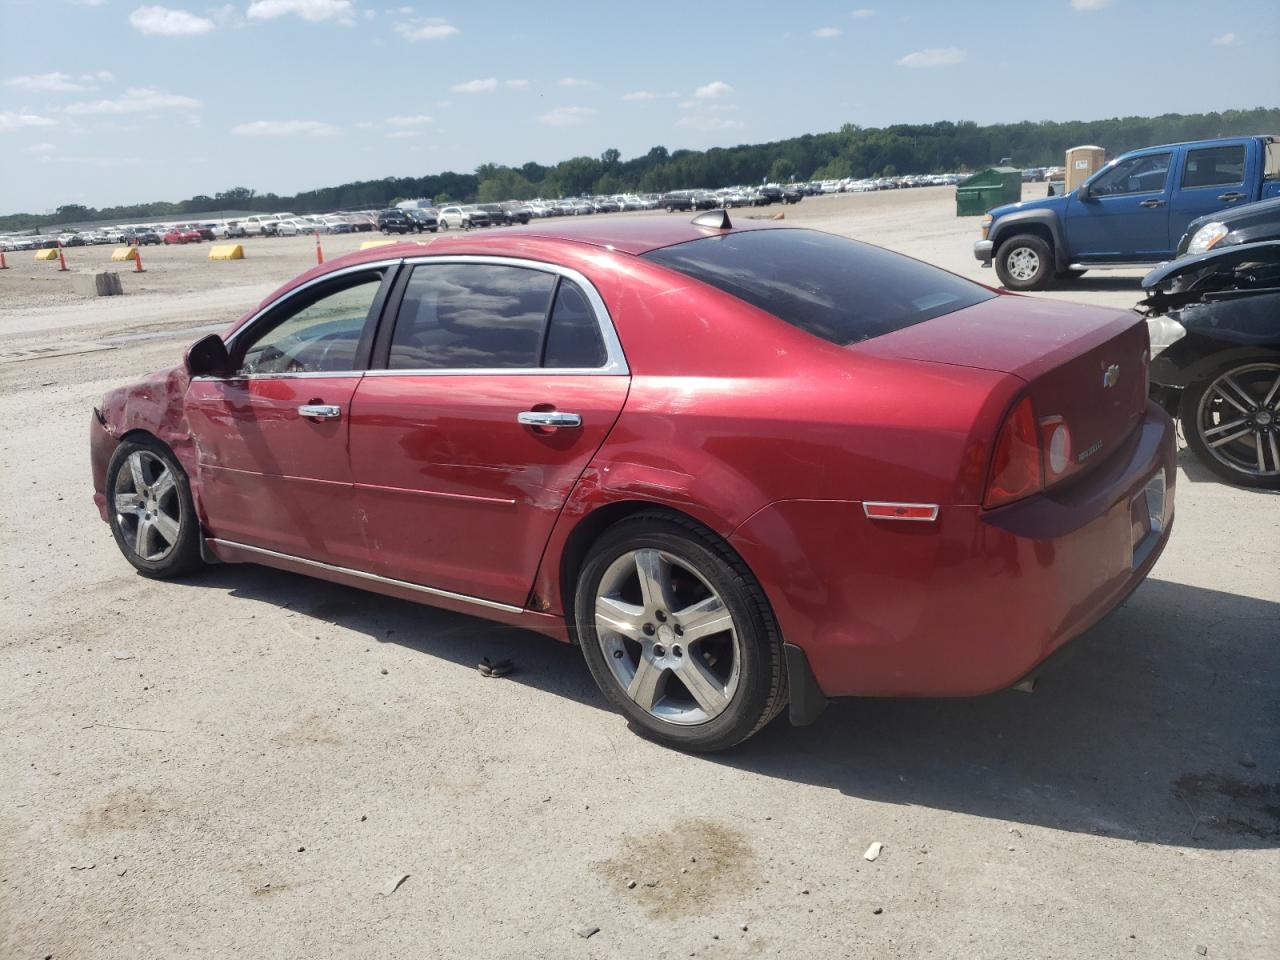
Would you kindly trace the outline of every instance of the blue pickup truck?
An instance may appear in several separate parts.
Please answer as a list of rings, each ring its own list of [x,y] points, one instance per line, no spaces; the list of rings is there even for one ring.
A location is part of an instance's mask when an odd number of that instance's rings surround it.
[[[974,246],[974,256],[986,266],[994,265],[1002,285],[1012,290],[1035,290],[1080,276],[1087,270],[1148,266],[1171,258],[1187,225],[1196,218],[1226,208],[1280,195],[1280,137],[1254,135],[1151,147],[1129,152],[1110,162],[1072,193],[996,207],[983,218],[982,237]]]

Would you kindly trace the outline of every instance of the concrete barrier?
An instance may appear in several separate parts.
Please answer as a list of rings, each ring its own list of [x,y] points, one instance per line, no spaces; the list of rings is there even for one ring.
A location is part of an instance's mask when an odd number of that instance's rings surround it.
[[[123,295],[123,290],[119,274],[114,272],[105,272],[94,274],[79,274],[72,278],[74,290],[82,296],[93,297]]]
[[[54,261],[59,259],[59,250],[56,248],[39,249],[35,254],[35,260],[40,261]]]
[[[130,247],[117,248],[112,252],[111,259],[113,262],[136,261],[138,258],[138,251],[136,247],[128,246]]]
[[[244,259],[244,253],[243,246],[239,244],[225,244],[211,246],[208,256],[208,260],[239,260]]]

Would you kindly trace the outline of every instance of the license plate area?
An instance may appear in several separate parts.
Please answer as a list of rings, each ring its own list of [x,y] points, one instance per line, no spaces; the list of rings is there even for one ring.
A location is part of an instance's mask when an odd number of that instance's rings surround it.
[[[1160,541],[1165,527],[1166,474],[1162,468],[1150,478],[1139,493],[1130,500],[1130,511],[1132,542],[1132,566],[1136,568],[1142,564]]]

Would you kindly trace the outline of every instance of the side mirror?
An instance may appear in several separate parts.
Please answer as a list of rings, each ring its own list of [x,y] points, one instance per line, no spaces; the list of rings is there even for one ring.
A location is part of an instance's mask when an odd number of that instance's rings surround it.
[[[1088,183],[1084,183],[1078,189],[1078,198],[1082,201],[1086,202],[1093,199]]]
[[[189,376],[222,376],[230,372],[231,360],[225,344],[217,334],[210,334],[197,341],[188,348],[184,360],[185,366]]]

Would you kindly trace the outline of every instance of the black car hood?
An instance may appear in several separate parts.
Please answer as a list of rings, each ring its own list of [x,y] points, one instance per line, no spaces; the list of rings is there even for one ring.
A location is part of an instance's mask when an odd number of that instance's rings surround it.
[[[1208,267],[1222,271],[1234,269],[1237,265],[1255,260],[1273,263],[1280,259],[1280,239],[1254,243],[1242,244],[1211,250],[1203,254],[1183,257],[1161,264],[1143,278],[1141,287],[1149,293],[1181,277],[1196,273]]]

